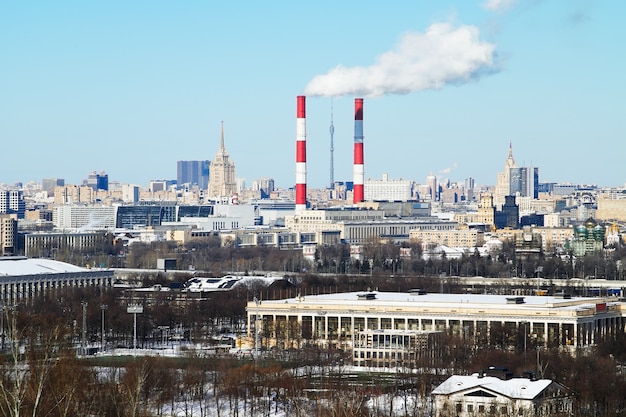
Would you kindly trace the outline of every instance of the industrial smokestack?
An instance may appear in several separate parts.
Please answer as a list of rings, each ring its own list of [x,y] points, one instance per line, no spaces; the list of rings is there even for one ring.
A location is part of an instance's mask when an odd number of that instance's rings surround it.
[[[355,115],[354,138],[354,154],[353,177],[353,200],[354,204],[364,201],[364,173],[363,130],[363,98],[355,98]]]
[[[297,96],[297,110],[296,133],[296,183],[295,206],[296,213],[306,210],[306,132],[306,96]]]

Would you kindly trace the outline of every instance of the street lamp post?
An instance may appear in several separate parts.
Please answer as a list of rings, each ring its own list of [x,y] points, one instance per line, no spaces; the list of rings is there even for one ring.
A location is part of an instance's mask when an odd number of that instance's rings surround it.
[[[101,343],[101,353],[105,351],[106,342],[105,344],[105,310],[107,310],[108,306],[109,305],[103,304],[100,306],[102,314],[101,326],[102,324]]]
[[[256,305],[255,322],[254,331],[255,329],[255,359],[258,357],[259,353],[259,330],[258,326],[259,320],[259,307],[261,302],[260,301],[257,297],[254,297],[254,301]]]
[[[528,322],[526,321],[524,321],[520,323],[524,325],[524,367],[526,367],[526,361],[527,343],[527,328]]]
[[[84,302],[81,302],[83,314],[82,317],[82,355],[86,355],[87,351],[86,324],[86,311],[88,303],[83,301]]]
[[[134,355],[136,355],[137,343],[137,314],[139,314],[143,313],[143,305],[139,304],[129,304],[127,307],[127,313],[132,314],[134,315],[133,338],[133,343]]]

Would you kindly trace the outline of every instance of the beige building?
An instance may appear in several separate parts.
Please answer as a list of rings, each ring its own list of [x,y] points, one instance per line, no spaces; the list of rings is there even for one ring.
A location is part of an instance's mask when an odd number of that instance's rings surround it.
[[[460,224],[483,224],[487,225],[493,229],[495,229],[495,209],[493,196],[489,194],[483,194],[480,199],[480,200],[477,212],[461,213],[455,215],[454,219]]]
[[[517,166],[513,157],[512,146],[510,143],[508,156],[505,162],[504,170],[500,173],[497,174],[497,181],[494,194],[494,203],[496,207],[500,208],[504,204],[506,196],[511,195],[510,188],[510,168],[516,168]]]
[[[0,215],[0,255],[5,256],[3,255],[13,254],[16,252],[17,238],[18,224],[17,215]]]
[[[461,230],[457,229],[453,230],[428,230],[412,229],[409,234],[409,241],[414,242],[420,242],[425,247],[431,244],[442,245],[459,248],[473,248],[483,246],[485,241],[483,232],[475,229],[467,229]]]
[[[57,205],[69,204],[86,203],[91,203],[95,201],[95,193],[94,189],[88,186],[68,185],[54,187],[54,204]]]
[[[230,158],[225,148],[224,139],[224,127],[222,121],[220,144],[218,151],[213,159],[210,163],[209,172],[209,181],[207,193],[207,197],[213,199],[230,198],[237,193],[237,185],[235,175],[235,164]]]
[[[473,345],[515,345],[520,332],[531,345],[574,349],[593,346],[611,335],[624,332],[624,304],[615,297],[526,296],[485,295],[467,294],[426,294],[420,291],[406,293],[376,292],[357,292],[304,296],[288,299],[248,302],[247,307],[249,336],[263,335],[265,344],[288,346],[298,345],[306,341],[348,349],[352,349],[361,332],[371,330],[445,331],[471,340]]]
[[[597,201],[597,209],[595,214],[595,218],[602,221],[617,221],[626,222],[626,198],[613,198],[606,196],[601,196]]]

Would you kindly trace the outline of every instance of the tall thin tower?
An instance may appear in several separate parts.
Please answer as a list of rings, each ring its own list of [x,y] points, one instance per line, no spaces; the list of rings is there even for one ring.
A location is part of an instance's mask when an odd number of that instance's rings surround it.
[[[364,201],[364,161],[363,142],[364,138],[363,133],[363,98],[355,98],[355,114],[354,137],[354,154],[353,177],[353,203],[358,203]]]
[[[296,132],[296,180],[295,209],[296,213],[306,210],[306,153],[306,96],[297,96],[297,109]]]
[[[330,189],[333,189],[334,185],[334,135],[333,112],[333,102],[331,96],[331,121],[329,130],[330,134]]]

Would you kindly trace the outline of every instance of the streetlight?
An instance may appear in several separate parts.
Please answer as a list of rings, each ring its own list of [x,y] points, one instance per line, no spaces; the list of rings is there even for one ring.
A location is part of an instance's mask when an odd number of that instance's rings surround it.
[[[254,297],[254,301],[256,305],[255,324],[254,328],[255,332],[255,360],[258,356],[259,352],[259,330],[258,326],[259,312],[259,308],[261,301],[256,297]]]
[[[102,314],[101,326],[102,324],[101,343],[101,352],[105,351],[105,345],[106,347],[105,340],[105,310],[107,310],[109,305],[103,304],[100,306]]]
[[[136,303],[138,304],[129,304],[127,307],[127,313],[132,314],[134,315],[133,338],[133,345],[134,353],[136,356],[137,342],[137,314],[139,314],[143,313],[143,305]]]
[[[523,321],[520,323],[524,325],[524,365],[526,368],[526,360],[527,342],[527,327],[528,323],[527,321]]]
[[[86,332],[87,332],[86,327],[86,310],[88,303],[84,301],[82,302],[81,303],[83,312],[82,319],[82,355],[86,355],[87,351]]]

